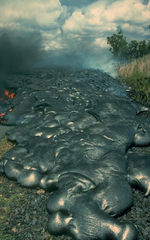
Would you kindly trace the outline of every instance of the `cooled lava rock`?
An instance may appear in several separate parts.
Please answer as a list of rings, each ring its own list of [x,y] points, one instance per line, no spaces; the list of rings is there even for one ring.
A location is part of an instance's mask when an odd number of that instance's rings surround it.
[[[99,239],[132,240],[137,239],[137,232],[135,227],[129,223],[120,223],[115,217],[123,214],[125,210],[130,208],[133,203],[132,192],[132,187],[140,188],[147,196],[150,192],[150,159],[149,155],[139,155],[131,152],[131,146],[150,146],[150,119],[143,117],[141,113],[144,108],[132,102],[130,98],[126,96],[125,90],[118,80],[111,77],[97,70],[75,70],[57,69],[45,70],[39,72],[35,72],[28,76],[22,74],[12,82],[18,86],[16,97],[11,101],[14,107],[13,111],[6,114],[3,124],[14,125],[13,129],[7,133],[9,140],[16,142],[16,146],[6,153],[0,164],[2,172],[8,177],[14,179],[23,186],[30,187],[34,187],[38,186],[45,189],[51,193],[47,204],[47,208],[50,215],[48,223],[48,228],[49,232],[56,235],[64,233],[68,234],[79,240]]]

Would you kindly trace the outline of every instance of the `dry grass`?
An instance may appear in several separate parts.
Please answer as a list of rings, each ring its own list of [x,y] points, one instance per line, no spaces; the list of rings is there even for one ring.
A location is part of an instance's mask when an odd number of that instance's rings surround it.
[[[0,157],[1,159],[3,155],[14,146],[14,144],[8,141],[6,136],[5,138],[1,139],[0,142]]]
[[[147,77],[150,77],[150,54],[148,55],[147,55],[141,58],[137,59],[136,59],[129,64],[127,64],[123,66],[120,67],[119,72],[119,76],[122,78],[129,78],[133,76],[133,74],[138,74],[136,73],[144,74],[146,78]]]
[[[6,187],[5,181],[6,181],[4,177],[2,176],[0,176],[0,239],[3,240],[14,240],[14,239],[10,234],[4,233],[4,229],[6,228],[7,222],[7,218],[9,215],[11,211],[12,206],[15,207],[14,195],[11,195],[11,184],[7,184],[7,186]],[[5,138],[1,139],[0,142],[0,159],[2,158],[5,153],[11,149],[14,145],[14,144],[8,141],[6,136]],[[10,194],[9,198],[5,197],[9,194]],[[16,200],[19,199],[17,195]]]
[[[133,61],[129,64],[124,65],[119,68],[119,75],[122,80],[129,86],[131,87],[132,91],[132,95],[134,99],[138,102],[140,102],[143,104],[150,106],[150,54],[138,59],[137,59]]]

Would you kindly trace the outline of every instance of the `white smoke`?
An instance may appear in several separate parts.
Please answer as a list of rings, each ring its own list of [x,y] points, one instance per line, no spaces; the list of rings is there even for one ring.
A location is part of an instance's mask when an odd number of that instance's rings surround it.
[[[39,49],[43,48],[45,49],[47,58],[43,62],[43,64],[63,65],[67,66],[97,68],[107,72],[114,76],[117,74],[115,70],[117,64],[112,57],[108,49],[106,38],[121,28],[126,36],[130,39],[147,39],[149,36],[148,26],[150,22],[150,2],[147,0],[118,0],[114,1],[110,0],[99,0],[95,1],[89,0],[80,0],[76,1],[72,0],[30,0],[29,2],[17,0],[0,0],[1,7],[0,10],[0,29],[12,29],[17,32],[38,32],[41,37]]]

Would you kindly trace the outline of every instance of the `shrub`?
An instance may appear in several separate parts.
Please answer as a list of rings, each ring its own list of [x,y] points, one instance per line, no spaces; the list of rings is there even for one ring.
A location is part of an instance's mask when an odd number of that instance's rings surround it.
[[[111,51],[114,56],[122,62],[129,61],[133,59],[141,57],[145,55],[150,54],[150,40],[146,40],[138,41],[135,40],[127,41],[127,38],[124,36],[122,31],[121,30],[109,37],[107,37],[107,44],[111,46],[109,50]]]
[[[122,80],[129,86],[131,87],[131,90],[132,96],[135,100],[144,104],[150,106],[150,54],[140,58],[136,59],[129,64],[124,65],[119,68],[119,75]]]

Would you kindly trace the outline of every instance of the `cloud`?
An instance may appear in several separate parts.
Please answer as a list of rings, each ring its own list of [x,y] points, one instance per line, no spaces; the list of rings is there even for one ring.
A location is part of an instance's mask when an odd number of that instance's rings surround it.
[[[60,27],[59,23],[57,20],[61,14],[62,12],[62,8],[60,3],[59,0],[43,0],[45,1],[39,0],[31,0],[27,2],[28,1],[22,0],[23,1],[17,0],[12,0],[14,1],[8,0],[0,0],[1,7],[0,10],[0,26],[1,28],[5,28],[29,31],[38,31],[42,33],[40,34],[44,37],[50,33],[53,34],[53,39],[57,34]],[[51,39],[50,37],[49,42]]]
[[[75,7],[71,15],[67,17],[62,26],[63,38],[61,38],[64,51],[70,50],[72,57],[77,55],[76,51],[80,52],[80,57],[81,55],[85,66],[98,67],[104,70],[108,69],[112,69],[111,65],[114,60],[108,52],[108,47],[106,38],[111,35],[119,29],[122,29],[127,37],[130,39],[135,39],[139,40],[142,39],[147,38],[149,33],[146,29],[150,22],[150,3],[141,0],[127,0],[123,1],[119,0],[115,1],[109,0],[105,1],[97,1],[87,5],[80,8]]]
[[[47,62],[58,64],[90,66],[94,67],[95,62],[95,67],[99,66],[99,61],[104,66],[102,63],[102,59],[105,53],[108,59],[107,63],[112,62],[111,56],[108,52],[108,47],[106,38],[121,28],[129,39],[139,39],[148,38],[149,33],[146,28],[150,23],[150,2],[147,0],[93,0],[59,0],[30,0],[27,4],[27,0],[0,0],[1,7],[0,10],[0,25],[1,29],[13,29],[16,33],[21,32],[28,33],[28,38],[31,32],[37,33],[38,32],[41,38],[39,48],[43,47],[47,52]],[[11,30],[9,36],[12,33]]]
[[[34,1],[34,0],[27,1],[23,0],[22,1],[18,0],[0,0],[1,7],[0,10],[0,71],[7,72],[12,72],[28,68],[32,66],[41,61],[44,55],[44,49],[46,49],[48,41],[56,40],[60,27],[57,21],[62,11],[61,6],[59,0],[43,0],[45,1],[38,0]]]
[[[118,1],[113,3],[108,11],[107,10],[105,16],[107,21],[121,21],[125,22],[128,21],[132,21],[132,23],[141,23],[139,24],[147,23],[150,19],[150,8],[142,3],[141,1],[135,0],[127,0],[123,1]]]
[[[141,1],[135,0],[126,0],[124,1],[113,1],[111,4],[106,1],[98,1],[95,3],[91,5],[80,10],[78,9],[74,11],[71,17],[67,19],[63,27],[64,31],[71,31],[77,33],[83,33],[87,30],[90,32],[97,31],[100,35],[104,32],[108,32],[109,31],[111,32],[116,30],[118,26],[122,27],[121,26],[130,22],[131,27],[132,26],[136,24],[142,26],[150,23],[150,4],[148,5],[144,5]]]
[[[24,19],[32,21],[31,22],[31,26],[30,26],[32,29],[32,22],[36,23],[38,27],[43,26],[56,25],[55,21],[56,21],[59,16],[61,12],[61,6],[59,1],[57,0],[43,0],[45,1],[37,0],[36,1],[32,0],[27,3],[27,1],[23,0],[24,1],[16,0],[7,0],[1,2],[0,15],[0,20],[4,27],[8,27],[13,21],[14,27],[23,26],[20,21],[20,19]]]
[[[45,48],[48,49],[66,48],[69,36],[71,41],[76,37],[77,42],[85,40],[85,36],[89,37],[93,36],[93,44],[95,44],[96,39],[99,39],[100,46],[105,46],[104,42],[104,38],[116,31],[117,31],[118,27],[123,29],[129,36],[131,32],[136,33],[136,37],[142,34],[147,35],[146,31],[144,31],[144,27],[150,23],[150,3],[146,0],[123,0],[125,1],[118,0],[114,1],[110,0],[105,1],[101,0],[94,1],[90,0],[76,0],[78,1],[70,0],[31,0],[29,2],[17,0],[0,0],[1,5],[0,12],[0,26],[5,28],[9,27],[13,28],[29,30],[36,30],[40,31],[45,41]],[[100,38],[103,43],[100,43]],[[67,37],[63,36],[67,35]]]

